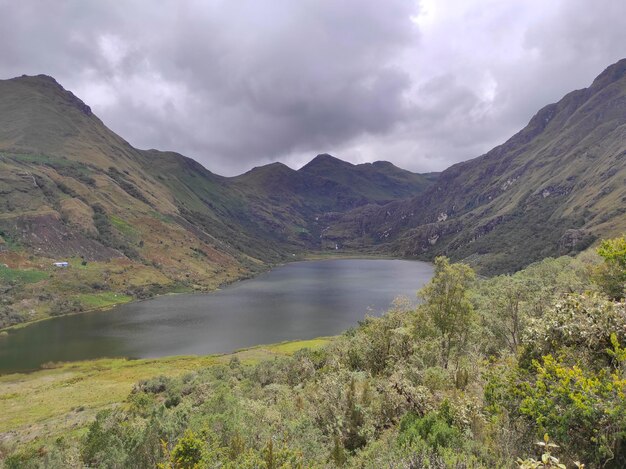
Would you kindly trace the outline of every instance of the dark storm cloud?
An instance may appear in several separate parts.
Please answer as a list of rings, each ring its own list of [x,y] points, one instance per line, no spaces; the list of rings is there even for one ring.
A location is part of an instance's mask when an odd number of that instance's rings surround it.
[[[492,0],[425,0],[421,2],[364,0],[184,1],[179,2],[115,1],[0,1],[0,77],[46,72],[84,99],[109,126],[136,146],[175,150],[194,157],[216,172],[231,174],[277,159],[297,166],[324,150],[356,162],[386,159],[413,170],[437,170],[459,160],[477,156],[521,128],[536,110],[572,89],[586,86],[602,69],[625,54],[624,2],[598,0],[592,5],[582,0],[508,2]]]

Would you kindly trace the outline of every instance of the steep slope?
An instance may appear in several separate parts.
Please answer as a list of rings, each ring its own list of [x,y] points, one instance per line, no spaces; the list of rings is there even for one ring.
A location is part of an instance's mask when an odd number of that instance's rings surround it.
[[[421,175],[400,169],[386,162],[362,165],[354,165],[325,154],[319,155],[301,169],[296,171],[279,162],[254,168],[246,173],[229,180],[233,187],[243,193],[256,219],[265,220],[268,229],[277,230],[296,244],[301,243],[308,248],[320,248],[321,225],[319,220],[324,214],[342,212],[369,204],[381,204],[424,191],[432,182],[433,175]]]
[[[439,254],[447,254],[456,259],[468,259],[487,273],[513,271],[533,261],[547,256],[575,252],[586,247],[598,236],[610,236],[626,230],[626,58],[609,67],[588,88],[571,92],[557,103],[548,105],[539,111],[522,131],[481,157],[455,165],[440,174],[434,185],[423,194],[405,201],[396,201],[382,207],[365,207],[341,216],[327,217],[326,241],[354,248],[371,248],[401,255],[430,258]]]
[[[212,173],[196,162],[177,153],[136,149],[106,127],[86,104],[47,75],[0,80],[0,269],[0,288],[4,297],[0,309],[0,326],[59,313],[75,311],[113,301],[177,289],[208,289],[247,276],[292,257],[296,253],[321,246],[318,218],[327,212],[345,211],[360,205],[377,202],[344,184],[276,164],[255,169],[237,178],[226,178]],[[69,260],[73,269],[58,271],[51,266],[53,260]],[[32,269],[34,284],[21,281],[23,269]],[[395,168],[399,183],[415,175]],[[393,187],[389,186],[383,200],[394,199]],[[404,187],[399,194],[411,189]]]
[[[49,77],[39,76],[0,81],[0,269],[0,287],[3,299],[0,309],[0,327],[49,315],[83,310],[91,307],[176,289],[209,289],[252,274],[286,258],[287,254],[271,234],[253,220],[245,220],[245,202],[241,193],[231,191],[225,178],[212,174],[193,161],[177,154],[137,150],[104,126],[85,104]],[[54,260],[68,260],[73,268],[63,271],[55,270],[51,265]],[[21,281],[23,269],[31,269],[35,283]]]

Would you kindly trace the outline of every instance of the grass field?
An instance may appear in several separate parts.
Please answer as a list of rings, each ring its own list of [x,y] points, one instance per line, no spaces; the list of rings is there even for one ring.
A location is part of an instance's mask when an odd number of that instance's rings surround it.
[[[110,292],[102,292],[104,293],[84,294],[76,295],[76,298],[86,307],[90,309],[103,308],[129,302],[133,300],[132,296]]]
[[[222,363],[228,363],[235,355],[243,364],[251,364],[277,356],[289,355],[303,348],[315,349],[326,345],[332,338],[321,338],[310,340],[259,346],[241,350],[232,354],[204,356],[186,356],[136,360],[118,359],[104,359],[58,364],[51,368],[29,373],[0,376],[0,441],[9,446],[41,441],[48,441],[61,435],[80,434],[99,410],[123,403],[136,383],[141,380],[163,375],[172,377],[180,376],[198,369]]]
[[[28,269],[14,269],[0,266],[0,281],[5,282],[36,283],[49,277],[49,273],[40,270]]]

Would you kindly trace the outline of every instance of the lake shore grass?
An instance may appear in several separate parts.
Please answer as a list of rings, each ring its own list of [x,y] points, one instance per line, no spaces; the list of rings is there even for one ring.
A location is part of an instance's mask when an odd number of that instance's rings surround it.
[[[133,387],[138,381],[162,375],[174,377],[219,364],[227,364],[235,356],[244,364],[252,364],[279,356],[288,356],[303,348],[315,349],[320,348],[332,341],[332,336],[308,340],[284,342],[276,344],[254,346],[228,354],[201,356],[178,356],[153,359],[141,359],[109,358],[47,365],[44,369],[26,373],[0,375],[0,444],[4,446],[31,444],[51,440],[60,436],[80,436],[98,411],[117,405],[123,405]]]
[[[36,319],[16,324],[0,329],[0,333],[9,333],[10,331],[24,328],[40,322],[49,320],[60,317],[70,316],[92,312],[100,311],[101,312],[109,310],[118,305],[129,303],[135,301],[142,301],[125,294],[112,292],[104,292],[93,294],[77,294],[75,297],[82,299],[87,306],[87,308],[79,312],[74,312],[52,316],[40,317]]]
[[[414,259],[402,259],[397,256],[387,255],[381,253],[361,252],[353,251],[355,252],[348,252],[334,251],[331,250],[327,251],[312,251],[303,254],[300,260],[307,261],[319,260],[336,259],[338,260],[343,259],[378,259],[391,260],[395,259],[410,260]]]

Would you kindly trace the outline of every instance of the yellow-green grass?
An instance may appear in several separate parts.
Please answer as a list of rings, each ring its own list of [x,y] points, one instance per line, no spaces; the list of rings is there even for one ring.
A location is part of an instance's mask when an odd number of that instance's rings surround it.
[[[111,215],[109,219],[112,225],[123,234],[131,236],[137,236],[138,232],[131,224],[117,216]]]
[[[14,269],[5,267],[0,265],[0,282],[13,282],[36,283],[49,277],[49,273],[40,270],[30,269]]]
[[[307,252],[301,257],[305,260],[316,260],[339,259],[399,259],[395,256],[386,254],[367,252],[351,251],[340,251],[328,250],[330,251],[312,252]]]
[[[93,360],[59,364],[50,368],[28,373],[0,376],[0,436],[14,444],[21,444],[37,440],[46,440],[65,434],[77,432],[84,428],[99,410],[123,403],[136,383],[141,380],[161,375],[175,377],[209,366],[228,363],[235,355],[245,364],[253,364],[272,357],[289,355],[303,348],[318,349],[330,342],[332,338],[316,339],[253,347],[225,355],[195,356],[184,356],[153,359],[128,360],[122,358]]]
[[[316,350],[325,346],[334,338],[330,337],[321,337],[316,339],[282,342],[277,344],[261,345],[239,350],[231,354],[222,356],[221,358],[230,360],[230,357],[237,356],[244,365],[253,364],[273,356],[290,355],[299,350],[306,349]]]
[[[102,292],[104,293],[90,294],[80,294],[75,296],[75,298],[88,308],[104,308],[132,301],[133,297],[127,295],[111,292]]]
[[[259,346],[263,350],[268,350],[273,353],[278,354],[291,355],[297,351],[305,348],[313,350],[321,348],[329,343],[333,339],[329,337],[322,337],[314,339],[298,341],[289,341],[267,346]]]

